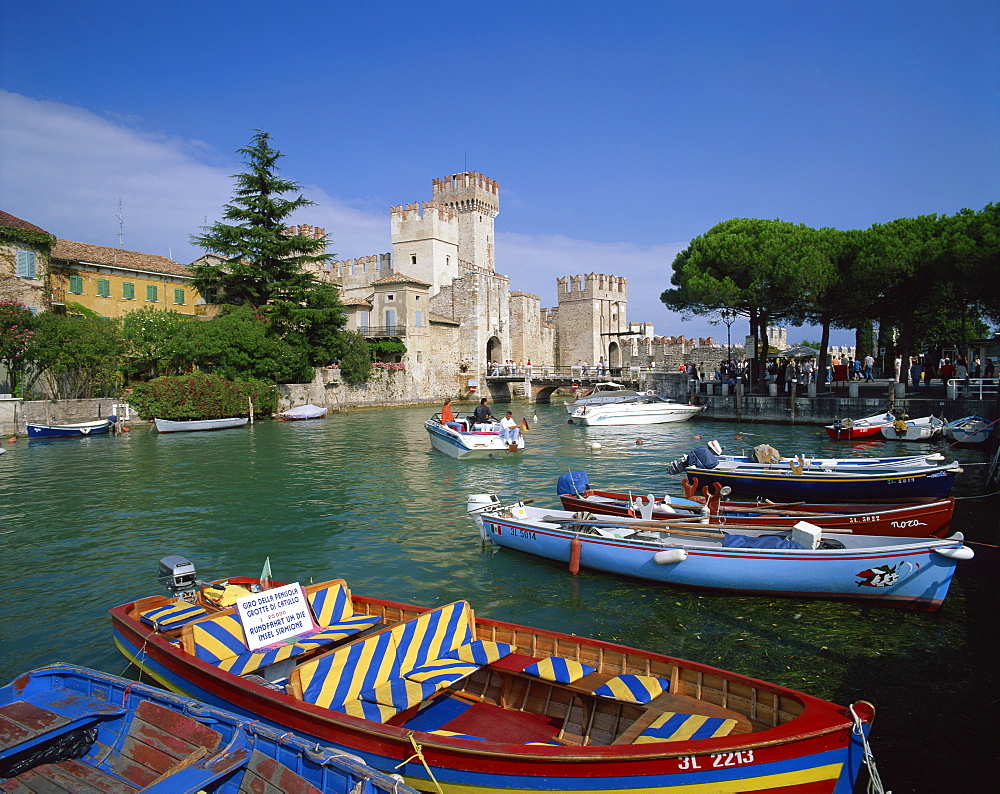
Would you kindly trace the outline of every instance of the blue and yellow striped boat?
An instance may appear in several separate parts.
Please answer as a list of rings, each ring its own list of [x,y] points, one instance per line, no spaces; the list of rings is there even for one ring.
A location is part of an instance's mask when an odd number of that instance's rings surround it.
[[[167,687],[346,749],[380,770],[399,773],[415,788],[452,794],[520,794],[524,792],[713,794],[753,791],[850,793],[858,777],[874,707],[864,702],[844,707],[786,688],[697,663],[606,642],[477,617],[465,600],[430,609],[351,594],[340,580],[306,587],[315,613],[317,593],[333,588],[346,598],[345,609],[334,617],[379,619],[371,627],[340,640],[291,653],[271,664],[249,670],[241,647],[233,648],[239,666],[199,652],[199,625],[227,626],[232,612],[198,599],[204,613],[185,624],[158,631],[143,615],[167,605],[167,596],[154,596],[111,609],[115,641],[125,656]]]

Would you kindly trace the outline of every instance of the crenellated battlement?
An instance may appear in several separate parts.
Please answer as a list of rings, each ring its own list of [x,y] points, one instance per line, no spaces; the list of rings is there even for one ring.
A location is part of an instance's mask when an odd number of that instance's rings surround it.
[[[427,202],[418,202],[390,207],[391,218],[406,221],[429,219],[451,222],[458,219],[458,211],[454,208],[433,199]]]
[[[499,213],[499,183],[477,172],[465,172],[438,179],[432,179],[432,189],[434,200],[446,204],[460,212],[477,212],[496,217]]]
[[[290,236],[301,235],[315,240],[323,238],[326,234],[326,228],[316,227],[306,224],[300,224],[302,225],[286,227],[281,233],[286,236]]]
[[[604,300],[627,301],[627,278],[602,274],[590,273],[585,275],[576,275],[557,278],[557,295],[559,303],[571,301]]]

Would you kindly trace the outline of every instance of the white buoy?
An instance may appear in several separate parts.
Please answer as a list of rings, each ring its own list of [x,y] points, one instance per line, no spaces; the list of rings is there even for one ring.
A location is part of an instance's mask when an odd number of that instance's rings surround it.
[[[593,450],[597,450],[601,449],[601,444],[597,442],[593,442],[589,447]]]

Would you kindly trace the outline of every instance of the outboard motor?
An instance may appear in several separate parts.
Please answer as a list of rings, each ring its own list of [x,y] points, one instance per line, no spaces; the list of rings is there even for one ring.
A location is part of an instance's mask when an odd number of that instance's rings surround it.
[[[690,466],[706,469],[715,468],[718,464],[717,455],[722,455],[722,445],[716,440],[712,440],[707,446],[695,448],[685,458],[677,459],[669,464],[668,470],[669,474],[678,474],[684,472]]]
[[[195,597],[199,585],[194,565],[187,559],[179,555],[168,555],[159,561],[158,581],[171,592],[171,598],[178,598],[191,601]]]

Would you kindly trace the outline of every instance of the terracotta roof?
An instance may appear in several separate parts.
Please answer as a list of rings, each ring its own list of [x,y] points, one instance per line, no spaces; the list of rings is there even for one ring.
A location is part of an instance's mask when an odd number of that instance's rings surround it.
[[[372,304],[367,300],[360,298],[342,298],[341,302],[343,306],[363,306],[371,308]]]
[[[374,285],[410,284],[427,287],[433,286],[426,282],[410,277],[398,272],[396,272],[381,278],[373,282]]]
[[[51,258],[60,260],[117,267],[125,269],[192,277],[194,274],[188,266],[176,262],[166,257],[120,249],[59,239],[51,251]]]
[[[14,216],[4,211],[0,210],[0,227],[11,227],[23,230],[45,234],[51,234],[35,225]]]

